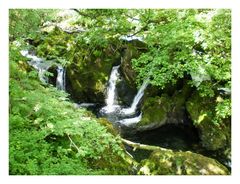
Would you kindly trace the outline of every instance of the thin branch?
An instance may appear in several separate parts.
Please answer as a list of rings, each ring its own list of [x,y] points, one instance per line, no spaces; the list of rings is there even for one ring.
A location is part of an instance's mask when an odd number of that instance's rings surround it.
[[[80,151],[80,150],[70,137],[67,133],[67,135],[70,141],[71,142],[70,147],[73,145],[77,150],[79,153]]]
[[[163,148],[156,146],[147,145],[133,142],[122,138],[121,139],[123,143],[128,145],[132,147],[133,147],[134,152],[136,149],[140,149],[154,151],[158,150],[159,151],[167,151],[168,149]]]

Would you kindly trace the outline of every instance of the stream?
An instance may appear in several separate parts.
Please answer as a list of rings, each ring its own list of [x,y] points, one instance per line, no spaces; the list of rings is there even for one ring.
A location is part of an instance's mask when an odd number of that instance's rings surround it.
[[[147,79],[143,82],[129,107],[121,106],[118,102],[118,95],[117,82],[121,81],[119,71],[120,65],[113,66],[107,86],[107,90],[105,100],[105,104],[98,104],[83,102],[85,103],[75,104],[77,108],[83,107],[93,112],[98,117],[104,117],[108,119],[119,132],[122,137],[137,143],[159,146],[177,151],[190,151],[202,154],[216,159],[230,169],[230,163],[219,156],[216,156],[214,152],[207,152],[201,147],[197,129],[192,126],[184,124],[167,124],[157,129],[140,132],[138,132],[133,128],[142,119],[142,113],[140,109],[142,97],[144,96],[144,92],[149,83]],[[48,83],[48,78],[45,74],[50,67],[55,64],[51,61],[47,61],[32,54],[27,51],[21,51],[21,54],[29,59],[28,64],[35,68],[38,72],[40,81],[45,84]],[[66,71],[63,66],[58,64],[56,68],[57,72],[56,83],[56,88],[60,90],[66,91]],[[138,161],[148,158],[151,152],[144,150],[139,150],[133,151],[131,147],[126,146],[127,151]]]

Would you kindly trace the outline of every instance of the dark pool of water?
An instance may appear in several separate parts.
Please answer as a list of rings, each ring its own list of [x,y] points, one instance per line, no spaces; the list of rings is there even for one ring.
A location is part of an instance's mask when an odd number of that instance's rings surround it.
[[[133,129],[120,126],[119,127],[117,123],[113,123],[114,128],[118,129],[122,137],[129,140],[137,143],[158,146],[164,148],[170,149],[176,151],[190,151],[201,154],[205,156],[213,158],[217,160],[224,165],[231,171],[231,167],[229,164],[230,160],[225,158],[213,151],[207,151],[201,146],[198,131],[195,127],[190,124],[167,124],[154,130],[150,130],[141,132],[137,132]],[[149,157],[152,151],[143,150],[139,149],[133,151],[132,147],[126,146],[127,151],[133,156],[136,161],[140,161]],[[98,104],[94,106],[88,107],[87,109],[92,111],[98,117],[103,117],[99,112],[102,106]]]
[[[193,127],[184,125],[180,125],[168,124],[159,128],[152,130],[142,132],[138,132],[127,134],[125,131],[123,137],[134,142],[144,144],[158,146],[165,148],[171,149],[177,151],[195,151],[196,147],[199,143],[199,139],[197,130]],[[127,146],[127,150],[139,161],[148,157],[151,152],[152,151],[139,150],[133,151],[132,148],[128,147]]]

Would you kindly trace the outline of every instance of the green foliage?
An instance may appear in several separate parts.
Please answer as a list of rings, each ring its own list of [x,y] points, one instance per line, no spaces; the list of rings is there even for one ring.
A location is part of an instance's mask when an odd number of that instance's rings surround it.
[[[231,117],[231,100],[229,99],[222,99],[220,100],[219,100],[215,108],[215,111],[216,115],[214,120],[212,120],[216,123],[221,123],[223,120]]]
[[[9,18],[10,22],[9,25],[10,39],[23,38],[30,37],[30,38],[34,37],[39,33],[39,29],[41,25],[42,25],[44,21],[51,20],[53,19],[53,14],[57,11],[53,10],[47,10],[27,9],[10,9],[9,12]]]
[[[141,84],[147,77],[152,85],[165,90],[170,86],[174,86],[177,82],[186,80],[198,96],[197,102],[207,102],[209,108],[205,112],[202,105],[198,104],[196,114],[196,103],[189,101],[189,105],[196,124],[204,130],[208,129],[216,135],[214,141],[227,139],[223,131],[224,123],[231,118],[231,101],[230,96],[219,93],[219,88],[231,89],[231,10],[211,9],[200,10],[186,9],[172,9],[166,10],[142,9],[138,10],[116,9],[107,10],[95,9],[75,10],[76,14],[67,27],[72,28],[78,27],[81,31],[69,31],[56,26],[47,26],[50,31],[39,32],[44,22],[59,23],[63,21],[67,22],[67,17],[60,17],[55,13],[60,10],[19,10],[10,10],[10,23],[9,27],[10,37],[10,136],[10,174],[128,174],[128,165],[125,161],[125,153],[118,138],[109,133],[105,127],[100,125],[100,121],[84,109],[77,109],[72,106],[66,93],[58,91],[52,87],[46,88],[40,85],[37,79],[37,73],[26,64],[26,59],[20,55],[19,50],[31,47],[24,44],[23,39],[29,38],[34,40],[38,56],[49,59],[53,59],[65,66],[71,68],[73,73],[69,74],[74,80],[79,78],[88,80],[76,81],[77,89],[99,88],[98,92],[104,90],[104,85],[107,80],[106,74],[110,71],[113,63],[121,57],[121,53],[126,47],[122,38],[130,38],[136,36],[144,40],[147,48],[139,58],[132,60],[131,64],[137,75],[137,83]],[[205,139],[206,141],[211,136],[209,132]],[[216,146],[221,147],[221,141]],[[98,70],[98,74],[91,72]],[[177,166],[182,164],[177,162]]]
[[[148,78],[150,79],[150,83],[163,89],[167,87],[169,84],[173,85],[178,81],[187,76],[191,76],[191,80],[187,82],[197,89],[201,97],[217,97],[219,88],[230,88],[231,84],[231,15],[229,10],[164,10],[154,11],[154,10],[150,12],[152,18],[149,20],[151,23],[151,27],[149,26],[145,41],[149,46],[149,51],[142,54],[139,58],[132,61],[134,68],[138,75],[138,83]],[[222,119],[230,116],[230,97],[225,97],[228,103],[224,103],[224,107],[220,105],[215,106],[216,116],[214,122],[222,123]]]
[[[69,101],[66,93],[59,91],[52,87],[46,88],[40,85],[37,79],[37,75],[30,75],[22,70],[18,70],[19,66],[19,59],[24,60],[20,54],[18,48],[10,45],[10,78],[10,124],[9,128],[10,162],[10,174],[26,174],[30,175],[49,174],[85,174],[127,174],[128,170],[128,164],[124,159],[126,155],[122,147],[118,138],[107,132],[107,129],[99,124],[97,119],[89,112],[84,109],[76,109]]]

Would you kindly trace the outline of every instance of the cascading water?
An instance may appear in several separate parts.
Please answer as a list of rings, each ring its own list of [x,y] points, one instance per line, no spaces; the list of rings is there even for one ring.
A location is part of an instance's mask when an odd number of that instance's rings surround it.
[[[46,84],[47,82],[48,84],[48,78],[45,74],[50,67],[54,64],[52,61],[48,61],[38,57],[29,53],[29,51],[24,50],[20,53],[25,57],[26,57],[31,60],[27,63],[32,66],[37,70],[38,70],[39,80]],[[60,65],[58,65],[57,72],[56,85],[57,89],[65,91],[65,69]]]
[[[56,81],[56,85],[57,89],[65,91],[65,70],[60,64],[57,69],[57,73],[58,73]]]
[[[45,60],[34,55],[29,54],[29,52],[25,50],[24,50],[20,52],[23,56],[28,58],[29,59],[31,60],[27,62],[29,63],[28,64],[32,66],[36,69],[38,70],[39,79],[44,83],[48,83],[48,79],[46,75],[45,77],[45,72],[52,66],[52,62],[50,61],[45,61]]]
[[[142,112],[139,116],[132,118],[128,118],[120,120],[118,122],[123,125],[128,126],[128,127],[133,125],[137,123],[141,120],[142,116]]]
[[[116,83],[119,78],[119,74],[118,70],[120,66],[121,65],[115,66],[112,69],[109,81],[109,83],[107,91],[107,97],[105,101],[106,101],[106,106],[101,109],[102,112],[108,114],[106,113],[111,113],[117,111],[115,110],[119,108],[119,105],[117,105],[116,98]]]
[[[144,91],[148,85],[148,79],[144,81],[138,92],[134,98],[132,103],[130,107],[128,108],[123,108],[116,103],[117,95],[116,84],[119,77],[118,68],[119,70],[120,65],[113,67],[111,73],[110,78],[108,83],[109,83],[107,91],[106,104],[106,106],[101,109],[100,112],[102,115],[107,116],[108,119],[113,122],[117,122],[123,125],[128,126],[134,125],[140,121],[142,117],[142,113],[139,115],[135,115],[137,114],[137,107],[140,101],[144,94]]]
[[[144,91],[148,85],[149,81],[148,83],[148,79],[147,81],[146,79],[140,88],[136,96],[135,96],[130,108],[125,108],[121,110],[121,114],[122,113],[125,115],[130,115],[135,113],[136,112],[137,106],[141,99],[144,94]]]

